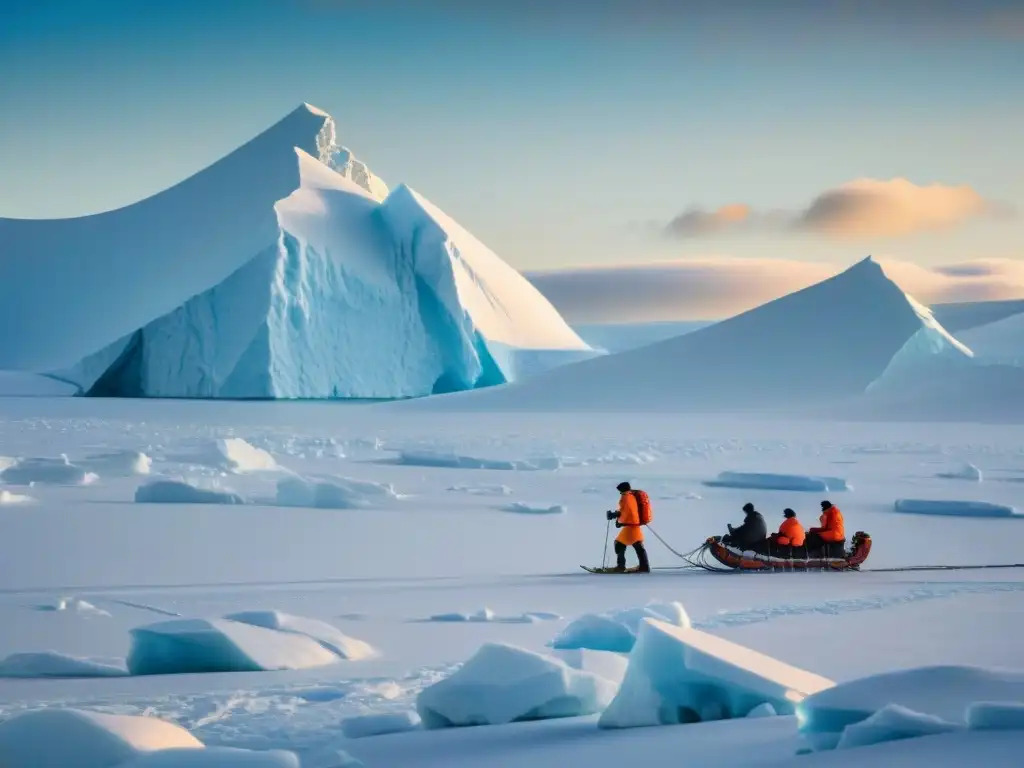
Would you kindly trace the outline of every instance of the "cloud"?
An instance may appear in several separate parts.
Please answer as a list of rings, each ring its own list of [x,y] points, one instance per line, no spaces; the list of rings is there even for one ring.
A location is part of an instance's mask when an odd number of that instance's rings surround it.
[[[527,278],[558,308],[570,323],[645,322],[718,319],[737,314],[830,277],[845,268],[834,264],[775,259],[706,258],[605,267],[588,267],[529,273]],[[1024,261],[1009,259],[979,260],[930,268],[904,261],[880,259],[890,277],[908,292],[925,304],[1024,298]]]
[[[919,186],[901,177],[888,180],[858,179],[819,193],[804,210],[794,212],[778,211],[759,213],[744,204],[730,204],[710,213],[696,207],[679,215],[664,227],[665,234],[674,238],[686,238],[722,233],[799,231],[811,232],[839,239],[895,238],[918,233],[951,229],[983,216],[1005,216],[1011,213],[1008,208],[987,200],[969,186],[949,186],[938,184]]]
[[[806,262],[766,259],[711,258],[621,266],[569,269],[528,274],[528,279],[559,309],[569,322],[654,322],[666,320],[715,319],[737,313],[829,277],[835,270],[833,266]]]
[[[968,186],[951,187],[938,184],[918,186],[905,179],[898,178],[886,181],[867,179],[856,180],[820,194],[798,218],[796,227],[842,238],[898,237],[921,232],[948,229],[991,211],[991,206],[974,190]]]

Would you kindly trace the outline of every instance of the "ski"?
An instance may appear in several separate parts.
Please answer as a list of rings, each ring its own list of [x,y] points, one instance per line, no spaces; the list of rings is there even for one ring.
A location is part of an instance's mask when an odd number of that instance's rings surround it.
[[[614,567],[607,567],[603,568],[580,565],[582,569],[589,573],[596,574],[622,574],[639,573],[640,571],[635,567],[627,568],[624,572],[616,570]]]

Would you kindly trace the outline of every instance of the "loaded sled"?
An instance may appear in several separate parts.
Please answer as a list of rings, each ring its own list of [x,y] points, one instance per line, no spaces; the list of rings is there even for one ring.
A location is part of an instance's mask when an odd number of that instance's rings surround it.
[[[731,570],[744,571],[769,571],[858,570],[871,551],[871,538],[866,532],[858,531],[853,537],[850,549],[846,550],[840,545],[824,551],[814,550],[809,551],[807,547],[780,546],[768,541],[756,551],[750,550],[742,551],[737,548],[723,543],[720,536],[714,536],[707,539],[704,546],[707,552],[722,565]]]

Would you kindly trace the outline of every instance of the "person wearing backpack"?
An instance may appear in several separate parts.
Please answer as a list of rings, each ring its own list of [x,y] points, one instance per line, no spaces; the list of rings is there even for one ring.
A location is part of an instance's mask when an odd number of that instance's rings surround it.
[[[616,571],[626,572],[626,551],[629,546],[633,547],[638,559],[638,572],[649,573],[650,567],[645,547],[642,527],[651,521],[651,508],[648,495],[643,490],[633,490],[629,482],[622,482],[617,487],[620,497],[617,511],[607,511],[608,520],[615,520],[616,527],[621,529],[615,540],[614,549],[616,556]]]

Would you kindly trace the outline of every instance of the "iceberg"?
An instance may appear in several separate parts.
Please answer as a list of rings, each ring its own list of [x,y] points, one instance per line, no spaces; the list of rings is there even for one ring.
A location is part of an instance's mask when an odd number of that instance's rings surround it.
[[[381,399],[408,398],[507,383],[557,365],[598,354],[576,334],[534,286],[430,201],[404,184],[392,190],[336,140],[334,119],[316,110],[317,122],[295,120],[295,135],[278,139],[289,145],[295,170],[291,188],[273,187],[262,198],[275,225],[257,245],[249,236],[249,258],[231,261],[233,268],[172,306],[156,301],[146,321],[108,338],[106,346],[51,374],[94,396],[265,399]],[[198,180],[193,186],[193,207],[223,207]],[[211,247],[200,238],[192,250]],[[258,167],[263,158],[253,155],[249,160]],[[307,105],[298,111],[314,114]]]

